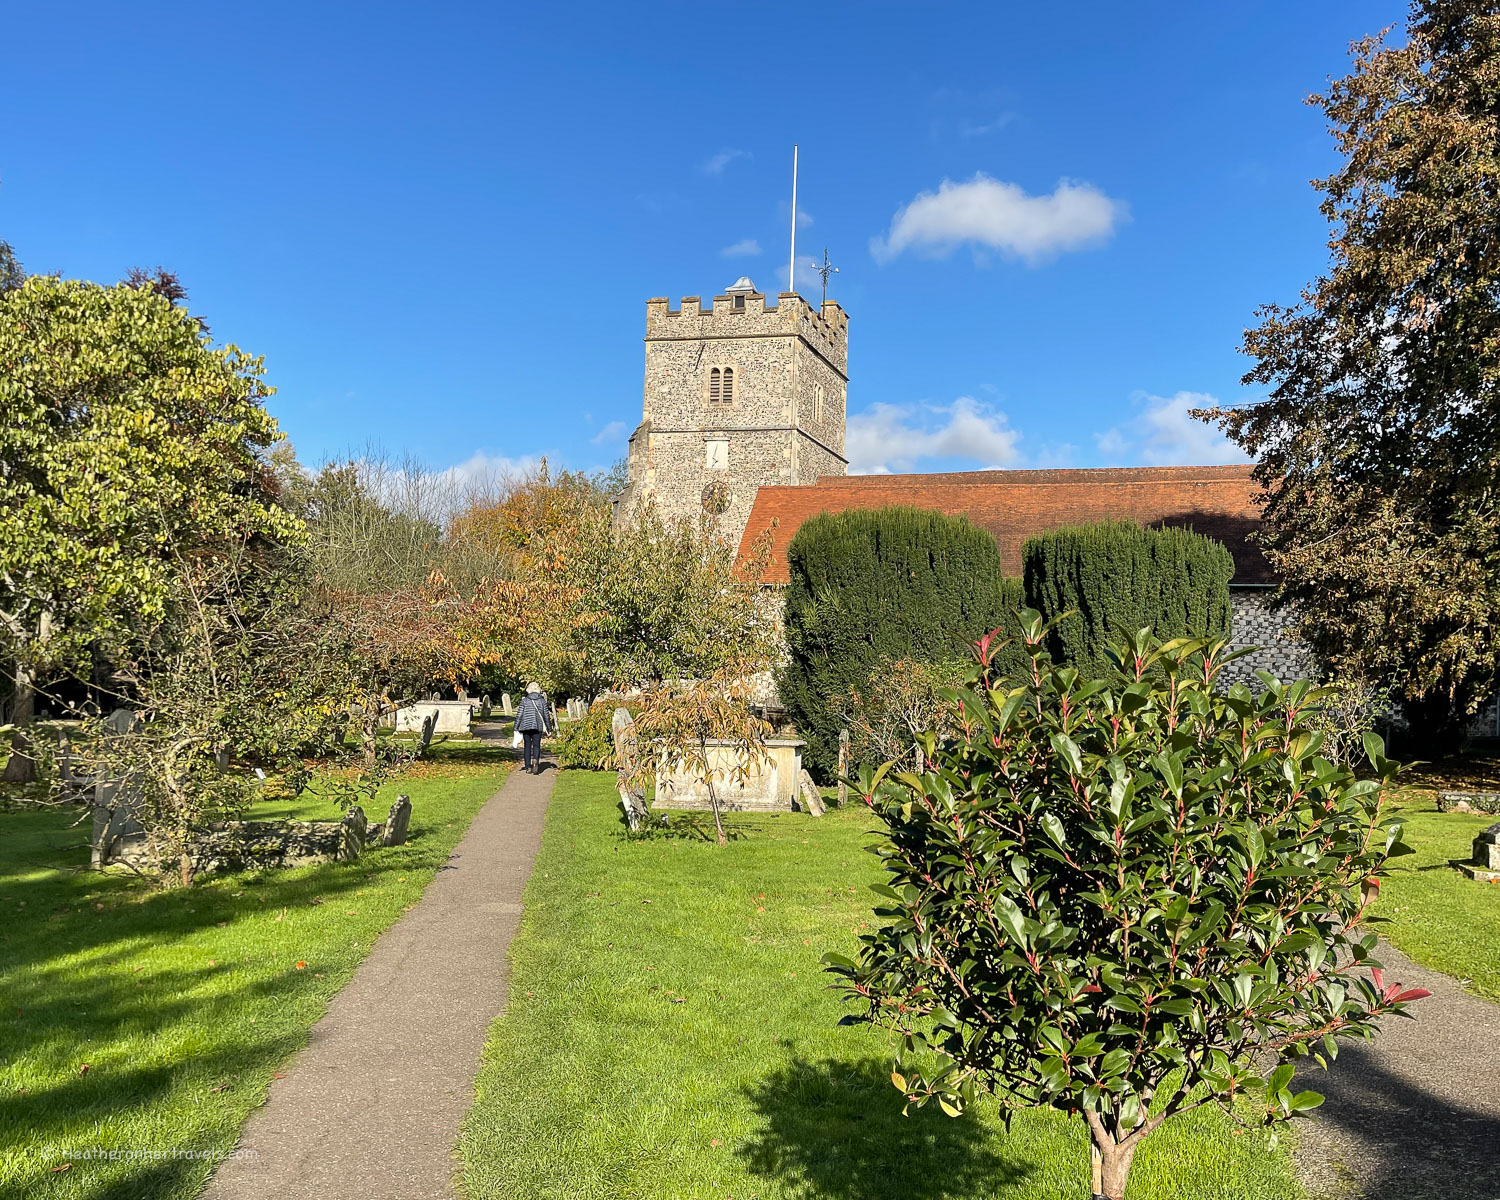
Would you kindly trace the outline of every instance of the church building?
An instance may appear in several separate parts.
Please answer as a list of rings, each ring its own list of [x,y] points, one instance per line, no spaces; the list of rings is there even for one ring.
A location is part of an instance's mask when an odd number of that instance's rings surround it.
[[[668,519],[714,515],[722,532],[745,550],[769,528],[773,547],[764,582],[773,587],[787,582],[786,548],[802,522],[819,513],[902,505],[961,515],[995,535],[1007,574],[1021,573],[1021,547],[1029,537],[1052,529],[1107,520],[1129,520],[1145,526],[1183,526],[1224,542],[1236,564],[1231,586],[1235,642],[1263,647],[1236,665],[1239,675],[1266,668],[1287,679],[1307,671],[1307,655],[1265,605],[1273,580],[1264,556],[1248,536],[1259,526],[1257,490],[1248,466],[1013,470],[850,476],[844,451],[848,372],[849,318],[834,300],[815,308],[796,293],[780,293],[773,305],[743,276],[705,308],[697,296],[685,297],[675,310],[665,297],[647,300],[643,419],[629,441],[628,483],[615,499],[617,516],[649,497]]]

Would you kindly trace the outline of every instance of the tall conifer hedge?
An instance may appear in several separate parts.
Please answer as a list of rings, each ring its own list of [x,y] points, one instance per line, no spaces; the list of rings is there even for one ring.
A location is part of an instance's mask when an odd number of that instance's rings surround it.
[[[1181,528],[1145,529],[1128,522],[1107,522],[1089,526],[1056,530],[1030,539],[1023,548],[1023,577],[1027,603],[1049,619],[1070,609],[1075,613],[1055,629],[1048,648],[1055,660],[1077,666],[1084,674],[1102,676],[1109,668],[1103,650],[1121,634],[1150,626],[1161,640],[1182,636],[1227,635],[1230,625],[1229,581],[1235,568],[1231,555],[1219,541]]]
[[[788,548],[789,583],[784,600],[788,656],[778,678],[781,697],[808,746],[804,755],[811,771],[827,780],[836,774],[838,728],[830,703],[866,681],[877,664],[905,657],[931,662],[967,656],[967,645],[1002,622],[1022,601],[1018,580],[1003,580],[998,546],[992,535],[961,518],[917,509],[892,507],[817,516],[802,524]]]

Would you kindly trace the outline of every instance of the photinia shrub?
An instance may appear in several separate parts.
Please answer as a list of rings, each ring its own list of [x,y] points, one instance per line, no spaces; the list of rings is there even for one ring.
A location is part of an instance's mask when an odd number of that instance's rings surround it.
[[[1161,643],[1144,630],[1114,650],[1112,676],[1094,680],[1052,664],[1043,648],[1050,628],[1030,609],[1020,623],[1031,666],[1019,679],[995,672],[997,638],[981,638],[968,687],[949,693],[951,738],[925,738],[929,770],[920,775],[864,768],[856,782],[884,828],[881,922],[854,959],[830,954],[824,960],[860,1011],[843,1019],[891,1028],[904,1038],[892,1079],[910,1106],[935,1101],[952,1116],[988,1092],[1004,1110],[1046,1106],[1079,1116],[1091,1131],[1095,1195],[1121,1200],[1136,1149],[1164,1120],[1205,1103],[1252,1108],[1267,1126],[1305,1114],[1322,1101],[1316,1092],[1290,1090],[1295,1064],[1309,1056],[1327,1068],[1341,1037],[1371,1037],[1378,1019],[1428,994],[1385,983],[1361,919],[1387,859],[1408,851],[1382,803],[1400,766],[1385,757],[1381,739],[1367,734],[1368,779],[1323,758],[1312,721],[1323,693],[1305,682],[1214,690],[1215,677],[1228,659],[1222,642],[1184,639]]]

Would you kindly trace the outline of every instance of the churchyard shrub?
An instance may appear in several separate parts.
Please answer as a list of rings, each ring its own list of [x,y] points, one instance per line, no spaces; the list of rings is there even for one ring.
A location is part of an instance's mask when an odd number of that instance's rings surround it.
[[[778,676],[779,692],[798,731],[809,742],[804,759],[814,774],[828,780],[836,773],[840,704],[852,689],[866,684],[876,665],[904,658],[929,663],[961,656],[973,638],[1002,624],[1017,585],[1003,582],[999,549],[992,535],[961,518],[911,508],[890,507],[816,516],[801,526],[788,547],[789,583],[785,598],[786,657]]]
[[[566,768],[595,769],[613,765],[613,748],[611,736],[611,721],[614,710],[623,706],[634,715],[639,712],[639,705],[607,697],[594,702],[583,720],[564,723],[561,727],[555,749],[559,763]]]
[[[858,781],[865,802],[884,825],[882,907],[856,958],[825,957],[858,1010],[844,1019],[891,1028],[904,1039],[891,1080],[910,1106],[936,1101],[951,1116],[989,1092],[1005,1110],[1046,1106],[1079,1116],[1091,1130],[1095,1194],[1122,1200],[1134,1151],[1166,1119],[1203,1103],[1218,1103],[1270,1125],[1305,1114],[1322,1102],[1317,1093],[1290,1089],[1295,1066],[1308,1056],[1327,1067],[1344,1036],[1370,1037],[1378,1019],[1427,994],[1385,982],[1360,919],[1389,857],[1408,852],[1384,805],[1397,770],[1377,736],[1366,736],[1367,779],[1329,761],[1308,717],[1324,697],[1307,683],[1213,689],[1226,658],[1222,643],[1205,639],[1159,642],[1142,630],[1112,652],[1109,676],[1097,680],[1051,663],[1044,651],[1053,628],[1031,610],[1021,616],[1032,672],[1017,685],[994,671],[998,638],[981,638],[969,683],[948,696],[951,738],[924,737],[930,769],[922,774],[863,768]]]
[[[1108,669],[1108,646],[1123,635],[1149,626],[1161,637],[1226,637],[1230,626],[1229,584],[1235,562],[1221,542],[1182,528],[1146,529],[1128,522],[1108,522],[1056,530],[1031,538],[1023,548],[1023,573],[1026,603],[1053,623],[1048,647],[1054,659],[1074,665],[1087,676],[1101,675]]]

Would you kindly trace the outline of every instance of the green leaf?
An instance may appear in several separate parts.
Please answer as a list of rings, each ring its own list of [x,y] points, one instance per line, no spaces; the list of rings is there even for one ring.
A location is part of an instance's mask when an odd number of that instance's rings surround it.
[[[1325,1099],[1323,1095],[1310,1090],[1305,1090],[1292,1097],[1290,1101],[1290,1109],[1294,1112],[1300,1112],[1314,1109],[1322,1105]]]

